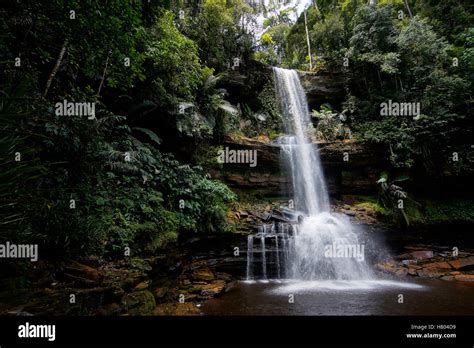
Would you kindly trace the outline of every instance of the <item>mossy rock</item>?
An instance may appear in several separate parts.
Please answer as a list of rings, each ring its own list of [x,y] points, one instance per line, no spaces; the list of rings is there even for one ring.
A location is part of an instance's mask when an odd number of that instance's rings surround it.
[[[343,200],[356,208],[362,208],[368,212],[374,215],[379,217],[388,218],[392,216],[392,212],[389,209],[385,208],[379,204],[377,196],[355,195],[344,195]]]
[[[148,261],[145,260],[140,258],[134,258],[130,259],[130,264],[132,267],[142,271],[151,271],[152,269]]]
[[[121,303],[122,307],[126,310],[127,314],[132,315],[151,315],[156,306],[155,298],[151,292],[146,290],[138,291],[127,294],[123,297]]]

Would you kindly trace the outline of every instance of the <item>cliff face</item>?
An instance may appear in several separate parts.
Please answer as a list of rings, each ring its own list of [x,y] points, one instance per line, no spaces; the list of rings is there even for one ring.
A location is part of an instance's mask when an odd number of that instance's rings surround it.
[[[328,143],[317,143],[330,195],[376,193],[378,175],[389,164],[385,162],[386,155],[383,150],[355,141],[339,141]],[[281,165],[280,148],[273,143],[242,137],[227,137],[224,146],[230,149],[241,150],[257,150],[257,165],[251,168],[249,164],[233,164],[227,163],[223,165],[221,170],[213,172],[213,176],[224,180],[232,187],[244,190],[250,190],[266,196],[284,195],[289,193],[291,180],[289,174]]]
[[[327,103],[333,105],[336,109],[340,109],[341,104],[345,98],[344,79],[344,74],[338,72],[332,71],[308,72],[298,71],[299,76],[307,97],[310,110],[319,108],[322,104]]]

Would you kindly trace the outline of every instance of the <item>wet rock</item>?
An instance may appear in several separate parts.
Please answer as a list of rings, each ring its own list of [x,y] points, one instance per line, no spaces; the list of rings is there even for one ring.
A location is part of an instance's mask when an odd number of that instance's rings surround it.
[[[474,256],[469,256],[471,257],[460,258],[455,260],[451,260],[447,262],[456,270],[463,269],[467,269],[474,268]]]
[[[208,268],[202,268],[197,270],[192,273],[191,278],[192,280],[203,281],[210,281],[214,279],[215,277],[211,270]]]
[[[447,262],[434,262],[432,263],[427,263],[423,264],[423,267],[428,268],[445,269],[452,269],[451,265]]]
[[[474,282],[474,274],[459,274],[454,276],[455,280],[469,282]]]
[[[208,297],[212,297],[222,293],[227,283],[223,280],[216,280],[209,284],[202,286],[201,289],[200,294],[203,296]]]
[[[382,262],[378,263],[375,265],[376,269],[377,269],[383,272],[390,273],[394,273],[400,268],[396,266],[394,262],[388,261],[390,262]]]
[[[412,276],[416,276],[417,274],[417,270],[421,269],[421,267],[417,266],[410,265],[407,270],[408,274]]]

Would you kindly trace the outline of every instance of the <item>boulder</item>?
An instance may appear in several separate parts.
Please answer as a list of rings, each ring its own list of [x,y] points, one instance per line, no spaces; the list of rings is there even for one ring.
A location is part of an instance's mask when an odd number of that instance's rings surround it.
[[[399,268],[401,269],[398,269],[395,273],[396,276],[403,277],[407,275],[408,273],[408,269],[404,268]]]
[[[411,265],[409,266],[408,267],[407,273],[412,276],[416,276],[417,274],[417,270],[421,269],[421,267],[418,267],[416,266]]]
[[[468,256],[470,257],[460,258],[453,260],[448,261],[448,262],[454,269],[458,270],[474,268],[474,256]]]
[[[209,284],[202,286],[201,289],[200,294],[203,296],[207,297],[211,297],[215,296],[219,294],[225,289],[226,283],[224,280],[216,280]]]
[[[92,267],[82,264],[78,262],[72,262],[64,268],[67,272],[67,273],[76,277],[83,278],[96,282],[100,281],[102,278],[102,274],[96,269]]]
[[[127,294],[123,296],[121,303],[122,306],[129,315],[151,315],[156,307],[155,299],[152,293],[146,290],[143,290]]]
[[[396,273],[400,268],[392,261],[388,261],[390,262],[380,262],[375,265],[376,269],[377,269],[383,272],[390,273]]]
[[[202,269],[195,270],[192,274],[190,278],[194,281],[210,281],[214,279],[215,277],[212,271],[208,268],[200,268]]]

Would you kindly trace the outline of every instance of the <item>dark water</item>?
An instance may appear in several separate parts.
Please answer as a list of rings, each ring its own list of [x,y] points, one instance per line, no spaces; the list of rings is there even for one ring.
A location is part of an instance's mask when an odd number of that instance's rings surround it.
[[[401,280],[397,279],[369,282],[352,281],[344,282],[327,281],[317,282],[275,281],[249,283],[245,282],[240,282],[233,288],[221,296],[210,300],[203,305],[202,309],[205,314],[212,315],[369,315],[474,315],[474,283],[436,280]],[[398,303],[399,295],[403,295],[403,303]],[[289,303],[292,296],[295,303]]]

